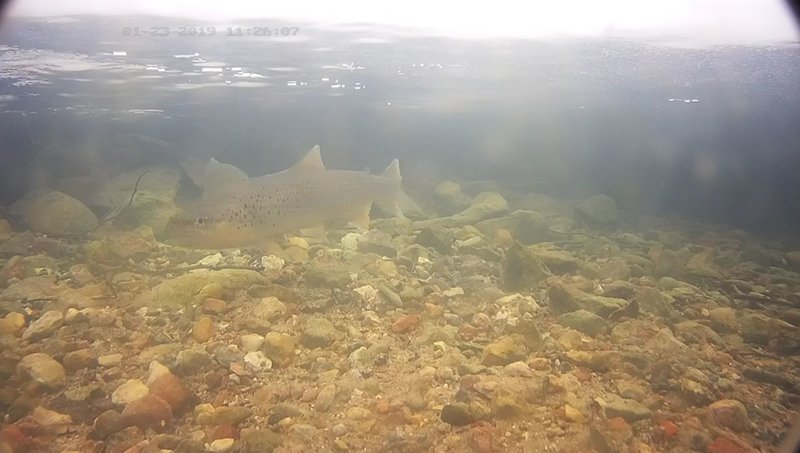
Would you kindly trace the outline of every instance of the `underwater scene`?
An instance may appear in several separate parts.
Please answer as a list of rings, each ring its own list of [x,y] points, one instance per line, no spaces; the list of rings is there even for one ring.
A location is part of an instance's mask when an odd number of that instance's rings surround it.
[[[324,25],[283,18],[202,20],[150,15],[11,15],[0,21],[0,415],[0,453],[453,452],[741,453],[793,450],[800,384],[800,52],[796,35],[768,42],[691,43],[676,35],[648,36],[463,37],[361,22]]]

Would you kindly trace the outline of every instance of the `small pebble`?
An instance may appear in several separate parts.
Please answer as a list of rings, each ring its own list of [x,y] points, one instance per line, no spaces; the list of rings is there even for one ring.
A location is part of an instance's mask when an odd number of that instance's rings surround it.
[[[206,298],[203,305],[203,312],[209,314],[221,314],[227,311],[227,304],[224,300],[215,298]]]
[[[119,386],[112,392],[111,399],[114,404],[123,405],[140,399],[149,393],[148,387],[141,381],[137,379],[130,379]]]
[[[233,447],[235,443],[235,440],[231,438],[220,438],[222,439],[217,439],[211,442],[208,447],[208,451],[211,452],[217,453],[230,451]]]
[[[415,315],[404,315],[399,318],[393,323],[391,328],[392,332],[397,333],[407,333],[413,330],[418,326],[419,322],[419,317]]]
[[[192,335],[195,341],[199,343],[204,343],[211,339],[212,336],[214,335],[215,329],[213,320],[209,316],[204,316],[197,320],[192,329]]]
[[[272,361],[264,355],[264,353],[260,351],[255,351],[249,352],[244,356],[244,362],[254,371],[264,371],[272,369]]]
[[[123,355],[119,353],[113,353],[115,354],[110,354],[99,356],[97,360],[99,365],[106,368],[109,368],[117,366],[122,362]]]
[[[242,350],[245,352],[250,352],[259,351],[262,347],[264,343],[264,338],[262,335],[254,334],[241,335],[240,339]]]

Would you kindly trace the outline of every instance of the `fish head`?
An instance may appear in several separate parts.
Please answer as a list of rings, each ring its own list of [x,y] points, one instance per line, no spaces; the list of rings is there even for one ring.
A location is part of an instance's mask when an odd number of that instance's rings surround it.
[[[242,228],[241,226],[222,218],[213,211],[206,209],[199,210],[190,208],[182,210],[168,221],[164,231],[166,241],[179,245],[202,248],[221,248],[236,247],[251,244],[257,239],[251,230]]]

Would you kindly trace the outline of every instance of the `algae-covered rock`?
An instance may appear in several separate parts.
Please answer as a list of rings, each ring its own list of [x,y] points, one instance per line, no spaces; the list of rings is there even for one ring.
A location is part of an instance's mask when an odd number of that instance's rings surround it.
[[[167,223],[178,211],[174,202],[180,184],[181,172],[178,167],[143,167],[118,175],[101,185],[89,200],[90,205],[102,208],[107,211],[107,217],[114,217],[114,225],[126,228],[133,228],[143,225],[151,226],[156,234],[162,233]],[[135,197],[131,198],[135,190]]]
[[[434,188],[434,193],[437,210],[443,214],[448,215],[456,213],[468,206],[471,200],[462,192],[461,186],[457,183],[452,181],[443,181]]]
[[[677,323],[675,326],[676,335],[687,342],[704,344],[708,342],[720,345],[724,344],[722,338],[710,327],[691,320],[688,320]]]
[[[507,230],[515,238],[524,244],[531,244],[552,239],[554,235],[550,230],[546,218],[541,214],[537,212],[524,210],[517,210],[506,216],[488,219],[476,223],[475,227],[485,235],[492,237],[501,229]]]
[[[527,249],[517,242],[515,245],[509,248],[501,262],[502,270],[502,281],[504,289],[511,291],[522,291],[537,287],[549,274],[541,259],[530,253]]]
[[[112,209],[128,204],[135,187],[137,195],[148,194],[167,200],[173,200],[177,193],[182,172],[176,167],[150,167],[148,168],[138,168],[116,176],[101,185],[89,200],[92,205]],[[137,179],[139,183],[136,187]]]
[[[435,225],[433,226],[423,228],[417,235],[416,241],[420,246],[432,248],[443,254],[449,254],[455,241],[452,230]]]
[[[524,360],[527,356],[529,351],[526,345],[526,338],[520,334],[510,334],[502,337],[491,343],[484,348],[481,363],[486,366],[504,366],[517,361]]]
[[[776,346],[776,350],[781,353],[792,354],[797,354],[800,350],[800,328],[782,320],[774,318],[770,318],[769,327],[770,338]]]
[[[231,291],[239,289],[246,289],[253,285],[265,285],[269,283],[269,279],[258,272],[244,269],[224,269],[215,271],[209,270],[204,270],[188,273],[163,282],[137,297],[134,302],[138,305],[169,310],[176,310],[184,307],[193,302],[201,302],[208,296],[202,291],[209,286],[219,287],[224,291]]]
[[[685,271],[691,275],[697,277],[721,278],[722,275],[713,262],[713,250],[707,249],[694,255],[686,262]]]
[[[600,316],[605,317],[626,305],[627,301],[623,299],[593,295],[574,288],[556,284],[551,287],[548,293],[549,299],[549,306],[554,313],[560,314],[583,309],[594,313]]]
[[[114,225],[126,228],[133,228],[143,225],[147,225],[151,227],[156,234],[162,234],[170,220],[180,211],[171,199],[165,199],[149,193],[137,194],[131,205],[124,208],[114,220]]]
[[[65,236],[83,234],[97,227],[98,219],[92,211],[77,199],[58,191],[50,191],[33,199],[23,208],[25,221],[31,229],[43,233],[59,236]]]
[[[412,224],[415,229],[421,229],[426,227],[437,226],[447,228],[461,227],[467,225],[473,225],[482,220],[500,215],[508,210],[508,203],[500,194],[493,192],[484,192],[475,197],[470,206],[460,213],[446,217],[417,221]]]
[[[556,274],[566,274],[575,272],[580,264],[580,260],[571,253],[567,251],[559,249],[551,244],[536,244],[526,248],[528,253],[543,263],[547,269]]]
[[[56,283],[55,277],[47,276],[35,276],[21,280],[10,285],[0,293],[0,301],[11,301],[22,302],[36,300],[47,300],[50,306],[62,308],[69,307],[85,308],[95,305],[92,300],[78,291],[62,283]]]
[[[637,289],[634,299],[638,304],[641,311],[647,313],[659,316],[669,320],[674,320],[679,318],[680,316],[673,306],[674,298],[654,288],[648,287],[642,287]]]
[[[591,336],[595,336],[602,331],[605,325],[605,319],[593,313],[586,310],[575,310],[577,311],[561,314],[558,319],[560,324],[570,327],[587,334]]]
[[[476,196],[469,207],[459,214],[468,219],[472,219],[476,222],[504,212],[508,210],[508,203],[501,195],[495,192],[483,192]]]

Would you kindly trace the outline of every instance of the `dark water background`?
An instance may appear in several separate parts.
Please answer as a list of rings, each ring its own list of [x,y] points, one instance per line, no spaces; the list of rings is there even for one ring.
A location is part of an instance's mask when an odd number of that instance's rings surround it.
[[[393,158],[399,157],[406,181],[413,186],[448,179],[490,179],[514,187],[549,191],[556,196],[579,197],[594,193],[609,193],[626,209],[666,216],[682,216],[773,233],[793,233],[800,225],[800,47],[794,42],[762,47],[685,48],[662,42],[608,39],[536,41],[516,40],[472,41],[417,35],[410,31],[354,25],[333,30],[271,21],[235,22],[244,29],[264,26],[279,33],[282,26],[300,27],[295,38],[225,36],[227,26],[177,19],[80,17],[62,24],[30,19],[5,20],[0,28],[0,203],[7,205],[42,180],[35,167],[49,167],[48,179],[82,175],[92,163],[88,155],[123,165],[142,163],[130,154],[142,151],[150,160],[169,162],[193,154],[233,163],[255,176],[287,168],[314,144],[322,144],[323,158],[330,167],[379,170]],[[159,138],[178,145],[172,150],[129,150],[114,137],[131,132]],[[152,26],[175,28],[201,25],[216,26],[216,36],[146,36]],[[190,59],[175,56],[198,53],[206,61],[224,63],[222,73],[205,73]],[[124,36],[123,28],[139,26],[143,37]],[[263,78],[236,77],[243,72],[260,74]]]

